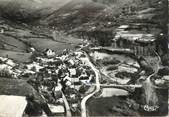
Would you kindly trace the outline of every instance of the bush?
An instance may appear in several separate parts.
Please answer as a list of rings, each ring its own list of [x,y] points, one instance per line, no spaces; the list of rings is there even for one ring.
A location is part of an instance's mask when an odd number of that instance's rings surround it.
[[[135,73],[129,73],[125,71],[123,72],[119,72],[116,74],[114,75],[117,77],[123,79],[127,77],[127,78],[131,78],[135,77]]]
[[[163,68],[158,71],[158,75],[162,76],[169,75],[169,67],[164,67],[166,68]]]
[[[118,67],[116,66],[111,66],[107,68],[107,71],[110,71],[118,69]]]
[[[12,78],[12,73],[11,75],[7,69],[4,69],[0,71],[0,77]]]
[[[85,94],[86,90],[87,92],[88,90],[90,87],[90,86],[82,85],[79,90],[80,93]]]
[[[114,65],[120,63],[120,61],[116,59],[111,59],[113,60],[104,60],[102,63],[107,66],[108,65]]]

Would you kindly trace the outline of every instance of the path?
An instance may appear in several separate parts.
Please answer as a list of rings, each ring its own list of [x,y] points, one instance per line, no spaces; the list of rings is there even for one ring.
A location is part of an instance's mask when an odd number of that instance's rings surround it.
[[[90,65],[92,69],[95,73],[96,79],[95,78],[96,82],[96,90],[92,93],[83,98],[82,102],[81,103],[81,117],[87,117],[87,113],[85,112],[87,112],[86,105],[87,100],[92,97],[92,96],[98,92],[99,92],[100,88],[100,84],[99,79],[100,75],[99,72],[95,67],[90,61],[88,56],[86,52],[85,55],[87,56],[88,60],[88,64]]]

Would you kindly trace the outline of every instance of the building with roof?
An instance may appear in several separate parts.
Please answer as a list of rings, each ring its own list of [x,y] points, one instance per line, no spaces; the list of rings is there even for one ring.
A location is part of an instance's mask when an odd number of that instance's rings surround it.
[[[50,49],[46,49],[44,52],[44,56],[45,55],[48,57],[53,57],[57,54],[52,50]]]
[[[48,104],[49,108],[50,108],[52,113],[57,114],[64,114],[65,113],[65,109],[63,105],[57,105],[57,106],[52,104]]]
[[[76,77],[77,73],[76,69],[74,68],[70,69],[68,69],[71,77]]]

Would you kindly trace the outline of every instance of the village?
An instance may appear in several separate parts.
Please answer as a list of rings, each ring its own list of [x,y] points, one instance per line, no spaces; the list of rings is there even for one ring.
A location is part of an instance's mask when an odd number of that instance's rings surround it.
[[[169,79],[169,62],[167,36],[167,15],[167,0],[74,0],[22,0],[13,0],[6,1],[2,0],[0,3],[0,106],[0,117],[32,117],[36,116],[40,117],[55,116],[71,117],[78,116],[84,117],[101,116],[167,116],[169,107],[168,95]]]
[[[19,63],[12,59],[7,56],[5,57],[0,57],[0,77],[8,79],[21,79],[25,81],[32,86],[45,102],[46,106],[43,107],[45,112],[47,116],[79,116],[86,117],[86,104],[88,99],[97,95],[106,98],[115,95],[123,95],[128,96],[129,94],[128,88],[126,92],[125,86],[129,86],[129,90],[133,87],[135,88],[142,87],[141,81],[144,81],[148,75],[153,73],[156,67],[154,62],[158,56],[154,50],[160,51],[157,47],[157,41],[153,34],[144,34],[138,31],[135,32],[137,33],[133,33],[129,30],[134,30],[140,27],[142,25],[137,24],[137,26],[123,25],[119,26],[116,30],[116,34],[114,38],[112,38],[110,47],[105,47],[94,45],[92,45],[96,43],[91,40],[83,38],[83,43],[78,45],[77,46],[76,50],[64,49],[62,53],[58,54],[53,50],[48,48],[40,52],[35,49],[34,47],[30,47],[28,52],[31,54],[31,61],[23,63]],[[168,75],[167,73],[152,78],[155,85],[165,87],[168,83]],[[44,115],[44,113],[36,108],[31,109],[28,105],[24,113],[25,115],[34,116]],[[167,68],[160,67],[159,72],[166,72]],[[32,94],[25,96],[30,100],[34,100]],[[94,64],[97,69],[93,68],[91,64]],[[158,35],[163,36],[163,34],[161,33]],[[85,48],[87,49],[88,53],[86,53]],[[97,76],[101,74],[103,76]],[[23,105],[24,103],[20,104]]]
[[[45,49],[42,55],[43,56],[37,56],[33,59],[31,63],[23,64],[16,63],[12,60],[8,58],[5,58],[1,57],[0,59],[1,63],[0,74],[1,77],[5,77],[17,79],[23,79],[27,81],[27,83],[31,84],[34,88],[43,98],[49,106],[50,107],[55,109],[51,110],[52,111],[56,114],[62,114],[66,113],[65,110],[64,103],[64,99],[62,95],[65,95],[66,99],[67,100],[70,107],[71,112],[75,112],[80,114],[80,103],[84,96],[85,96],[90,93],[94,90],[93,86],[89,87],[95,80],[95,74],[94,72],[89,65],[88,62],[87,58],[83,52],[81,51],[70,52],[69,50],[64,50],[62,54],[58,56],[56,55],[54,51],[50,49]],[[32,53],[36,52],[35,51],[32,47]],[[31,115],[31,113],[28,114]]]
[[[91,40],[83,39],[83,43],[78,45],[76,51],[67,49],[63,50],[62,54],[57,54],[54,50],[50,49],[46,49],[39,53],[34,47],[30,47],[29,52],[32,56],[31,57],[31,61],[23,63],[16,62],[15,60],[9,58],[8,56],[4,57],[0,57],[0,77],[4,77],[8,79],[21,79],[25,81],[33,87],[40,95],[47,105],[44,111],[49,116],[65,116],[86,116],[84,110],[86,109],[85,104],[90,97],[87,96],[94,96],[95,93],[101,96],[105,97],[113,95],[129,95],[128,91],[120,90],[122,85],[125,90],[125,85],[137,87],[142,87],[140,81],[145,80],[147,75],[153,73],[152,63],[157,56],[153,50],[156,49],[156,40],[152,34],[144,34],[137,32],[136,34],[132,34],[128,29],[134,28],[127,25],[121,25],[116,29],[116,33],[115,37],[111,41],[111,46],[106,48],[97,46],[91,44]],[[154,83],[158,86],[162,86],[167,85],[168,79],[167,73],[165,77],[154,78]],[[24,114],[28,114],[29,116],[44,115],[42,112],[35,108],[30,111],[27,107]],[[95,75],[97,70],[93,69],[91,65],[91,60],[95,64],[100,74],[104,75],[99,78]],[[31,94],[25,97],[32,100],[33,96]],[[87,48],[88,52],[84,51],[84,48]],[[114,87],[120,86],[120,88],[111,88]],[[118,89],[118,93],[115,93],[116,89]],[[162,67],[159,72],[163,71]],[[109,51],[108,53],[105,51]]]

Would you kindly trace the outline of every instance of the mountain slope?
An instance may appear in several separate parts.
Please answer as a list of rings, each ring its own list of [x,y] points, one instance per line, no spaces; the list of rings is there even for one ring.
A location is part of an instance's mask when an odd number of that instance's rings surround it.
[[[114,29],[121,25],[125,25],[137,23],[140,23],[147,26],[149,28],[149,32],[145,32],[147,33],[151,33],[156,35],[156,37],[160,33],[164,33],[165,37],[167,34],[167,19],[168,19],[166,14],[168,14],[167,4],[167,0],[92,0],[86,0],[88,1],[80,0],[73,0],[73,1],[67,4],[61,8],[59,10],[55,11],[44,19],[41,20],[41,24],[45,24],[56,27],[59,29],[69,33],[69,34],[73,34],[78,35],[80,31],[81,32],[85,32],[82,34],[88,37],[91,37],[91,35],[94,35],[94,38],[100,38],[100,40],[111,38],[113,38],[112,36],[110,37],[100,37],[100,35],[97,35],[103,33],[102,35],[112,35],[112,32],[114,32]],[[166,39],[161,39],[159,43],[163,43],[162,48],[166,49]],[[94,31],[99,32],[95,36]],[[81,34],[80,37],[82,36]]]
[[[77,26],[87,22],[94,18],[95,18],[95,16],[107,6],[104,5],[99,3],[95,3],[90,0],[73,0],[67,4],[58,10],[57,10],[44,19],[41,23],[47,22],[46,23],[49,25],[54,25],[60,27],[61,29],[63,28],[68,30],[73,28]]]
[[[0,0],[0,16],[16,22],[16,21],[27,22],[29,23],[35,20],[39,19],[44,16],[47,15],[56,10],[58,10],[58,9],[66,4],[72,0]]]

